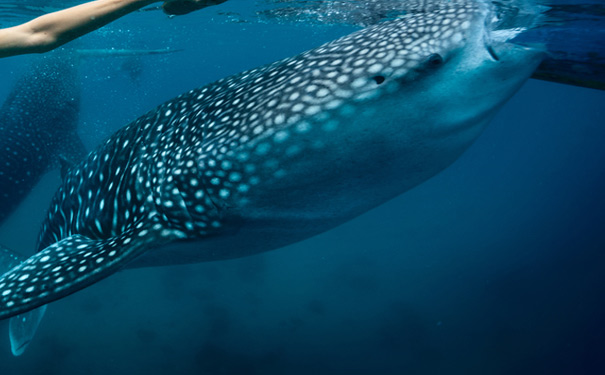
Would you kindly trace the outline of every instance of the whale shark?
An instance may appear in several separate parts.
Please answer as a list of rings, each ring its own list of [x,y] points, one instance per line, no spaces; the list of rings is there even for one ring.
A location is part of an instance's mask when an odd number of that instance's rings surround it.
[[[36,60],[23,76],[18,79],[0,110],[0,150],[4,151],[0,155],[0,223],[7,218],[37,183],[42,175],[54,167],[58,167],[62,161],[74,163],[83,159],[87,153],[76,132],[78,123],[80,104],[80,86],[77,77],[77,67],[67,54],[52,54]]]
[[[145,55],[161,55],[178,52],[179,50],[162,49],[158,50],[131,50],[82,49],[74,51],[59,51],[35,59],[24,75],[18,79],[0,109],[0,147],[3,151],[0,155],[0,224],[4,221],[18,206],[45,173],[54,168],[61,166],[65,168],[82,160],[86,156],[87,152],[77,133],[80,108],[81,87],[78,70],[81,58],[130,57],[137,57]]]
[[[53,199],[40,231],[37,252],[0,276],[0,320],[13,317],[72,294],[125,268],[159,266],[239,258],[283,247],[331,229],[407,191],[448,167],[472,144],[501,106],[525,83],[544,57],[543,49],[515,44],[493,32],[494,10],[488,2],[453,0],[434,4],[430,9],[374,25],[290,58],[233,75],[185,93],[161,105],[119,130],[68,172]]]

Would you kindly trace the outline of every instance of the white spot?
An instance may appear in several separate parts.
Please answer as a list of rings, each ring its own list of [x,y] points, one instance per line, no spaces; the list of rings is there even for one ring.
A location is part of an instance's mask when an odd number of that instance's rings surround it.
[[[274,137],[275,142],[280,143],[284,141],[288,138],[288,132],[286,131],[280,131],[276,133]]]
[[[267,143],[262,143],[256,147],[256,152],[258,155],[263,155],[268,153],[270,149],[270,145]]]
[[[454,43],[458,43],[463,40],[463,35],[461,33],[457,33],[453,35],[452,40]]]
[[[369,81],[365,78],[357,78],[351,83],[351,87],[355,88],[359,88],[366,85],[368,82]]]
[[[275,117],[274,121],[276,125],[278,125],[283,124],[285,120],[285,116],[283,114],[279,114]]]
[[[234,182],[238,182],[240,181],[242,177],[241,173],[237,172],[232,172],[229,176],[229,180]],[[196,198],[197,196],[197,191],[196,193]]]
[[[404,65],[405,61],[402,59],[395,59],[390,62],[391,67],[399,67],[403,65]]]
[[[314,115],[320,112],[321,108],[318,106],[309,106],[305,111],[306,114],[310,116]]]
[[[383,69],[383,65],[377,63],[375,64],[374,64],[368,68],[368,72],[372,74],[378,73],[379,72]]]
[[[334,120],[329,120],[331,121],[326,122],[322,127],[324,131],[330,132],[336,130],[339,124],[338,121]]]

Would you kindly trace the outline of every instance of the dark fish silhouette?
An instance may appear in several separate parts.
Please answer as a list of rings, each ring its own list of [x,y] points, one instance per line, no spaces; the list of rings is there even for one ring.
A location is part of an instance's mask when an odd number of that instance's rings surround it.
[[[80,104],[80,89],[76,66],[68,56],[63,54],[52,54],[38,59],[23,77],[18,80],[0,110],[0,187],[0,223],[4,220],[19,204],[49,168],[60,166],[61,161],[74,163],[83,159],[86,153],[82,144],[76,133]]]

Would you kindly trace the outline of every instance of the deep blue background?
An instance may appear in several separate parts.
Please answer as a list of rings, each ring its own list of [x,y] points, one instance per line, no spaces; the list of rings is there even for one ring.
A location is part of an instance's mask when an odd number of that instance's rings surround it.
[[[260,256],[225,262],[125,271],[51,305],[35,339],[22,357],[11,357],[5,323],[0,323],[0,374],[369,374],[603,374],[605,342],[605,271],[605,93],[530,80],[503,109],[481,137],[453,166],[419,187],[341,227],[301,243]],[[90,148],[128,121],[181,92],[235,72],[300,52],[349,31],[345,27],[297,26],[224,22],[209,11],[169,20],[159,12],[136,13],[74,44],[82,48],[173,48],[185,51],[160,57],[84,60],[80,69],[83,88],[80,134]],[[11,220],[0,227],[0,242],[27,255],[32,252],[42,215],[59,180],[56,170],[47,176]],[[32,56],[0,60],[0,99],[4,98]],[[223,10],[238,10],[243,1],[228,2]]]

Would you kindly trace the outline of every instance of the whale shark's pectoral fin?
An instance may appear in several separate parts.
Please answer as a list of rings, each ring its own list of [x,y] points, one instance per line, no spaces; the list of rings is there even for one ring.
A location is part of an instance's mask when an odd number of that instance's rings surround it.
[[[161,225],[153,226],[159,230],[146,229],[142,222],[118,236],[100,240],[93,239],[80,235],[72,235],[42,250],[15,267],[0,277],[0,319],[8,318],[69,295],[110,275],[147,249],[151,242],[155,246],[175,238],[171,231],[161,229]]]
[[[9,324],[9,336],[11,344],[11,350],[14,356],[18,356],[23,354],[36,332],[46,310],[46,305],[40,308],[12,317]],[[0,274],[7,272],[17,265],[26,260],[26,258],[4,247],[0,246]]]

